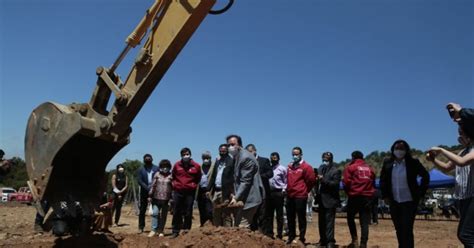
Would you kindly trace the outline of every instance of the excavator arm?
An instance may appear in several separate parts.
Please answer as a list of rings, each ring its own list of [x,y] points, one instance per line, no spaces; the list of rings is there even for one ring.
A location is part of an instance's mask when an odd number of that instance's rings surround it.
[[[129,143],[132,122],[174,60],[203,20],[211,10],[216,0],[157,0],[148,10],[138,26],[126,40],[126,47],[111,67],[99,67],[96,72],[99,78],[90,102],[65,105],[49,102],[43,103],[32,112],[28,121],[25,140],[25,157],[29,178],[28,183],[36,201],[47,200],[53,207],[64,201],[77,202],[84,205],[98,203],[101,189],[104,185],[104,174],[106,166],[116,153]],[[115,70],[129,50],[140,44],[143,38],[147,38],[136,59],[133,68],[123,83]],[[106,109],[113,93],[115,100],[111,109]]]

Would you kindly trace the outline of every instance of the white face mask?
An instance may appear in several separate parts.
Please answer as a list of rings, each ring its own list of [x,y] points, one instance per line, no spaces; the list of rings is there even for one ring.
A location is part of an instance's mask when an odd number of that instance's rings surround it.
[[[182,157],[183,162],[189,162],[191,160],[191,156],[190,155],[186,155]]]
[[[394,153],[393,151],[395,157],[399,159],[401,159],[405,157],[406,153],[406,151],[404,150],[397,150],[399,149],[395,150],[394,149]]]
[[[238,154],[238,150],[236,146],[229,146],[228,151],[229,154],[234,157]]]
[[[327,160],[323,161],[323,165],[329,165],[329,161],[325,161]]]
[[[123,174],[124,170],[123,168],[119,168],[118,170],[121,174],[122,172]]]

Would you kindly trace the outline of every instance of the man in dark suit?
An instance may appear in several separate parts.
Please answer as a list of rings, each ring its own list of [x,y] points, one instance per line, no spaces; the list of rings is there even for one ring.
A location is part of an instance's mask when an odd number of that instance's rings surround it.
[[[335,247],[336,239],[335,241],[334,234],[336,208],[340,205],[339,189],[341,178],[341,171],[337,169],[333,162],[333,154],[330,152],[323,152],[322,159],[323,163],[319,168],[318,172],[319,176],[319,186],[316,198],[319,208],[319,222],[320,246],[325,246],[329,248]]]
[[[145,215],[148,204],[148,196],[154,175],[158,170],[158,166],[152,164],[154,158],[149,154],[145,154],[143,158],[144,166],[138,170],[138,183],[140,186],[140,199],[139,222],[139,233],[143,233],[143,230],[145,226]]]
[[[270,189],[270,185],[269,181],[273,176],[273,172],[272,167],[268,158],[262,157],[257,154],[257,150],[254,144],[249,144],[244,148],[249,152],[254,155],[257,160],[259,168],[259,171],[264,189],[265,191],[265,195],[268,196],[271,194]],[[251,230],[256,231],[254,230],[260,229],[262,233],[267,234],[265,235],[270,235],[270,231],[268,230],[272,224],[269,222],[273,221],[268,214],[264,214],[266,213],[265,209],[268,204],[268,197],[266,197],[258,209],[251,226]]]
[[[213,224],[216,226],[223,226],[232,227],[232,208],[225,208],[225,202],[229,202],[231,198],[231,194],[235,194],[234,189],[234,170],[233,159],[228,155],[227,144],[221,144],[219,147],[219,159],[215,163],[213,168],[210,173],[208,189],[208,198],[213,202]]]
[[[237,211],[235,221],[235,226],[249,228],[257,211],[258,207],[263,201],[265,194],[259,171],[257,160],[254,156],[242,147],[242,140],[240,136],[236,135],[229,135],[226,140],[227,140],[229,154],[234,158],[234,184],[235,192],[229,204],[229,207],[236,207]]]
[[[396,231],[399,247],[404,248],[409,248],[414,247],[414,240],[413,229],[418,203],[424,196],[428,187],[429,181],[429,174],[420,162],[411,156],[410,147],[406,141],[402,140],[396,140],[391,148],[391,157],[384,161],[381,173],[380,182],[383,200],[390,205],[390,212]],[[417,181],[418,176],[422,177],[420,186]]]

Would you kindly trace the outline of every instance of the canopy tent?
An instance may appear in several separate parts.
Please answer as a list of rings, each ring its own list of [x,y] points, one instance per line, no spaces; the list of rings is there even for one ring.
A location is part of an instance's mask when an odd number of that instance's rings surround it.
[[[430,179],[429,188],[449,188],[454,187],[455,183],[455,178],[452,176],[447,175],[435,168],[433,168],[429,173],[430,175]]]
[[[434,168],[429,172],[430,178],[430,182],[428,187],[432,189],[433,188],[449,188],[454,187],[455,183],[455,178],[452,176],[447,175],[435,168]],[[377,189],[380,188],[380,180],[378,177],[375,181],[375,185]],[[340,189],[343,189],[343,185],[342,180],[340,184]],[[420,183],[421,179],[422,178],[418,178],[418,183]]]

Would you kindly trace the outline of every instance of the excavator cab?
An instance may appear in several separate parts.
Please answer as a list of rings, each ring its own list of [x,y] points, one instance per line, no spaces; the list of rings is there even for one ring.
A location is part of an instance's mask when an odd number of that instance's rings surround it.
[[[126,47],[110,67],[99,67],[96,72],[98,79],[93,95],[88,103],[74,103],[65,105],[49,102],[43,103],[34,110],[28,119],[25,141],[25,156],[29,178],[28,184],[37,203],[41,201],[48,201],[55,211],[59,211],[64,202],[71,202],[84,206],[98,203],[103,185],[105,169],[110,160],[125,146],[129,143],[132,122],[167,70],[197,28],[208,14],[221,14],[233,4],[231,0],[223,10],[217,11],[211,10],[216,0],[156,0],[133,32],[126,38]],[[124,82],[114,71],[131,48],[136,47],[146,35],[146,41],[139,51],[132,69]],[[115,101],[111,109],[106,109],[113,93]],[[43,214],[43,209],[38,208],[39,213]]]

